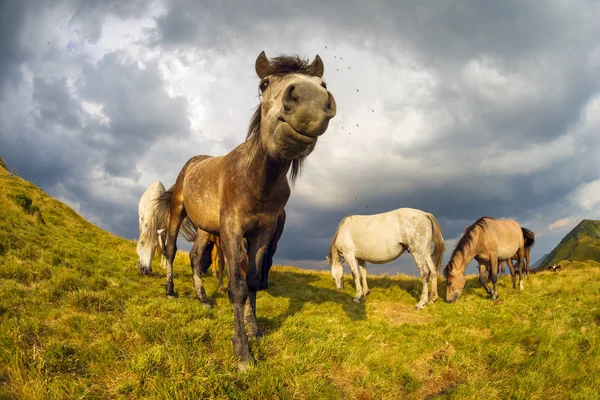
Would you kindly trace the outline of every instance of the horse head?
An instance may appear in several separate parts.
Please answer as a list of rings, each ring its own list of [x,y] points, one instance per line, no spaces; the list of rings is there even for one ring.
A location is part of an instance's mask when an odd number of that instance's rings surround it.
[[[322,135],[328,127],[329,120],[336,115],[336,105],[335,100],[323,79],[324,66],[321,58],[317,55],[311,64],[297,57],[282,56],[269,60],[262,51],[255,62],[255,69],[260,81],[259,88],[262,94],[262,101],[257,111],[260,115],[260,134],[262,145],[271,157],[289,160],[306,157],[315,147],[318,137]]]

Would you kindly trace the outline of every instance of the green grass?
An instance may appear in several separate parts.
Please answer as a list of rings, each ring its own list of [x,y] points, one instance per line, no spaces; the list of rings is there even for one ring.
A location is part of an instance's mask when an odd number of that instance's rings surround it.
[[[570,231],[543,261],[540,265],[546,266],[566,260],[579,261],[594,260],[600,262],[600,221],[594,220],[583,220],[571,231]]]
[[[259,342],[252,342],[252,350],[259,363],[248,371],[238,373],[231,343],[233,318],[227,296],[216,292],[216,281],[211,277],[204,279],[215,308],[206,311],[195,299],[187,255],[180,252],[175,261],[177,301],[164,298],[164,273],[156,258],[154,274],[143,278],[136,269],[135,244],[102,231],[31,184],[0,169],[0,398],[126,398],[187,399],[191,398],[388,399],[411,398],[519,398],[538,399],[561,398],[595,399],[600,391],[600,262],[574,262],[558,273],[543,272],[530,277],[523,292],[511,289],[508,277],[500,280],[500,301],[491,302],[472,275],[460,300],[452,305],[441,301],[419,312],[413,310],[422,287],[418,280],[407,276],[369,278],[371,293],[363,304],[352,303],[353,287],[348,275],[344,292],[336,292],[330,274],[278,266],[272,271],[270,291],[258,293],[258,322],[266,336]],[[14,201],[15,194],[24,193],[38,206],[46,221],[43,225]],[[444,297],[445,284],[440,284],[440,295]]]

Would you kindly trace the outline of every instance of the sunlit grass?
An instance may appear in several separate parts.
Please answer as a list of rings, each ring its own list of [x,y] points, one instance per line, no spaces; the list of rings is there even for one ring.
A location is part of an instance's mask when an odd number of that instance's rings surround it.
[[[259,342],[252,342],[252,351],[259,362],[244,374],[237,371],[231,343],[233,314],[226,295],[216,292],[216,281],[210,276],[204,280],[214,307],[208,311],[195,300],[187,254],[177,254],[175,285],[180,297],[174,301],[164,298],[164,272],[156,258],[152,276],[141,277],[135,267],[135,243],[109,234],[81,219],[76,213],[27,182],[0,172],[0,398],[245,398],[292,398],[307,399],[340,398],[376,399],[425,398],[567,398],[596,399],[600,390],[599,326],[600,322],[600,264],[594,261],[566,263],[562,272],[537,274],[528,279],[522,292],[512,289],[509,277],[500,279],[500,300],[492,303],[474,277],[470,277],[462,297],[455,305],[440,301],[419,312],[413,311],[422,287],[418,279],[404,276],[368,278],[371,293],[363,304],[353,303],[353,283],[348,275],[344,291],[337,293],[329,273],[277,266],[273,269],[269,291],[258,293],[258,322],[266,336]],[[23,210],[13,199],[16,193],[26,194],[39,209],[45,224]],[[440,282],[440,296],[444,298],[445,285]]]

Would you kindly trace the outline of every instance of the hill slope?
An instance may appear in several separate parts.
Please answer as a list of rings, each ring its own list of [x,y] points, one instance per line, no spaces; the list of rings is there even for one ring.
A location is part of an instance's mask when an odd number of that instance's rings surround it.
[[[529,267],[532,269],[537,268],[541,266],[542,266],[543,261],[548,257],[549,253],[545,254],[541,257],[533,264]]]
[[[0,169],[0,398],[316,398],[493,398],[595,398],[600,390],[600,311],[596,300],[600,289],[600,263],[573,263],[575,268],[553,274],[543,272],[530,278],[523,293],[510,288],[509,278],[500,279],[500,301],[490,301],[474,277],[468,277],[464,294],[456,304],[436,303],[419,312],[412,310],[422,289],[419,280],[406,277],[369,277],[371,293],[363,304],[352,302],[353,288],[348,276],[344,292],[335,291],[330,274],[275,266],[269,291],[258,293],[258,322],[266,336],[251,346],[259,364],[245,373],[237,372],[231,344],[233,319],[227,296],[216,292],[216,280],[205,278],[207,292],[216,306],[207,311],[194,299],[190,269],[185,254],[179,254],[175,264],[177,301],[164,298],[164,273],[156,262],[154,275],[142,278],[135,268],[135,244],[107,233],[84,220],[65,205],[49,197],[33,185]],[[442,298],[445,285],[439,285]]]
[[[586,220],[581,221],[577,226],[570,231],[550,253],[547,257],[545,257],[540,265],[545,267],[566,260],[579,261],[594,260],[600,263],[600,221],[596,220]]]

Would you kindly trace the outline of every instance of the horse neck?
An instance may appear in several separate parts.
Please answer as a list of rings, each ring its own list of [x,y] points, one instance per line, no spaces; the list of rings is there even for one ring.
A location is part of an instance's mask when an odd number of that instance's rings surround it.
[[[471,248],[473,246],[465,246],[462,250],[456,253],[452,259],[453,266],[453,270],[463,273],[465,270],[468,264],[475,256]]]
[[[284,159],[274,159],[268,154],[260,143],[255,143],[245,142],[238,147],[242,159],[247,160],[239,165],[243,174],[248,176],[249,182],[251,182],[251,188],[261,198],[269,198],[275,189],[285,186],[289,188],[289,184],[287,178],[287,174],[291,166],[291,162]]]

